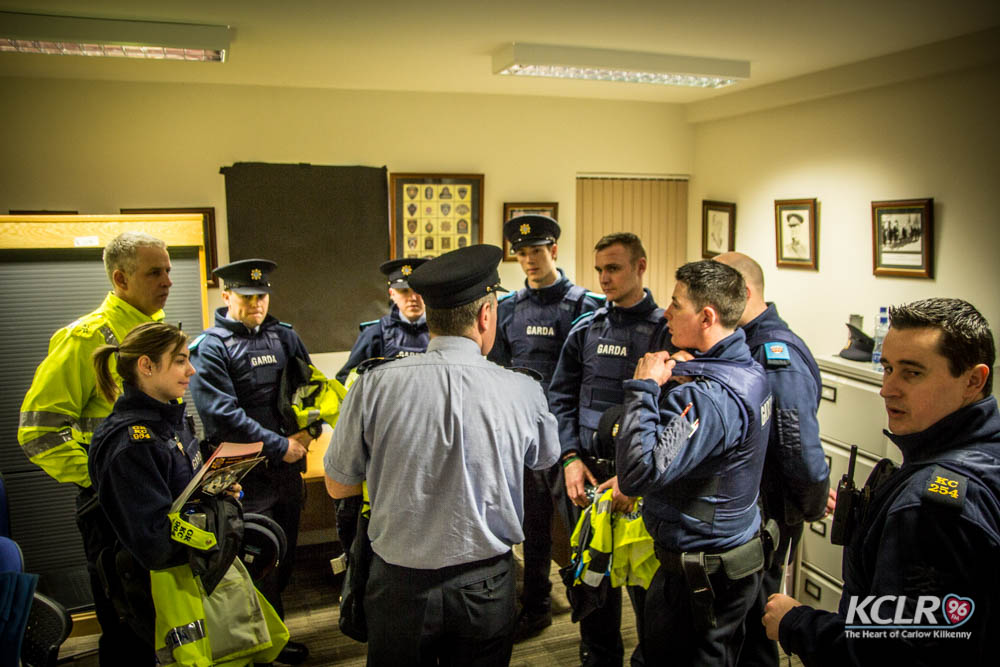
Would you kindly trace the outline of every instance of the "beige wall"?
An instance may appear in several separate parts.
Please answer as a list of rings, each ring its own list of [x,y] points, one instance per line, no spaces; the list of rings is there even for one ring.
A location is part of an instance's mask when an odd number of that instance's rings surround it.
[[[120,207],[215,205],[220,231],[220,262],[227,259],[224,179],[218,168],[239,161],[387,166],[389,171],[485,173],[484,241],[499,244],[503,201],[558,201],[564,230],[560,245],[560,263],[571,277],[574,272],[576,177],[578,172],[689,173],[693,162],[693,131],[679,106],[645,103],[474,95],[313,90],[211,85],[154,84],[56,80],[0,79],[6,103],[0,106],[4,159],[0,161],[0,209],[67,209],[87,213],[117,212]],[[519,286],[524,277],[516,263],[504,263],[500,275],[508,286]],[[221,303],[216,290],[211,290],[210,303]]]
[[[998,174],[1000,81],[995,68],[982,68],[696,125],[695,158],[689,209],[688,257],[700,257],[702,199],[714,199],[737,202],[737,249],[758,259],[766,272],[766,296],[819,355],[837,353],[846,341],[846,322],[850,313],[860,313],[870,334],[878,307],[931,296],[957,296],[972,302],[1000,331],[1000,223],[1000,181]],[[935,280],[877,277],[872,276],[871,200],[926,198],[935,198]],[[819,272],[775,267],[774,199],[817,197],[819,206]]]

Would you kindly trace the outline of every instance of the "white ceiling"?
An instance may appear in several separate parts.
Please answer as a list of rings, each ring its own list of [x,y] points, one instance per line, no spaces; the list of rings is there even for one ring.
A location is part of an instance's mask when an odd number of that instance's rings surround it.
[[[452,0],[156,0],[22,0],[21,4],[0,0],[0,10],[222,24],[233,27],[230,57],[225,64],[146,61],[1,53],[0,76],[14,76],[408,91],[461,92],[516,95],[542,95],[681,103],[698,102],[907,50],[1000,26],[1000,3],[996,0],[639,0],[596,1]],[[716,91],[661,86],[493,76],[490,53],[511,41],[559,44],[747,60],[751,61],[751,80]]]

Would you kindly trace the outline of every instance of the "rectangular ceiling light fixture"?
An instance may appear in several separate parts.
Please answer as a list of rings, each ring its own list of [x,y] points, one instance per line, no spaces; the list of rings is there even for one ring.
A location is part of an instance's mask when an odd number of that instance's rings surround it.
[[[7,12],[0,12],[0,52],[15,52],[63,55],[106,56],[112,57],[219,62],[225,62],[230,42],[229,26],[120,19],[110,19]]]
[[[750,77],[750,62],[744,61],[577,47],[519,43],[512,43],[501,48],[493,54],[493,70],[495,74],[609,81],[716,88],[727,86]]]

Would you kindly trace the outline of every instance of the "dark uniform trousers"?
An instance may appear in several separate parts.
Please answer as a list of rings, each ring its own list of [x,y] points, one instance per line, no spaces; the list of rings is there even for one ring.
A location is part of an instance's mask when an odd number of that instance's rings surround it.
[[[244,512],[262,514],[274,519],[286,534],[286,552],[276,568],[265,578],[256,583],[257,588],[284,619],[284,612],[281,593],[289,584],[294,566],[301,511],[304,501],[304,484],[300,473],[301,467],[296,465],[278,464],[268,461],[260,463],[245,476],[241,483],[246,491],[242,504]]]
[[[368,627],[368,645],[367,664],[372,666],[431,665],[462,667],[508,666],[511,657],[516,616],[516,585],[512,557],[509,552],[489,559],[437,569],[415,569],[388,564],[376,554],[373,559],[365,596],[364,606]]]
[[[552,551],[552,521],[554,511],[558,511],[560,517],[571,534],[573,525],[569,524],[570,514],[561,464],[557,464],[547,469],[538,470],[524,469],[524,516],[523,529],[525,537],[523,545],[524,571],[522,601],[527,613],[544,613],[549,611],[551,587],[550,574]]]
[[[117,539],[112,526],[97,502],[95,491],[91,487],[80,490],[76,502],[77,514],[76,521],[83,539],[83,543],[94,601],[95,614],[101,629],[101,636],[99,640],[99,654],[101,667],[117,667],[121,665],[154,665],[153,637],[139,637],[130,625],[120,618],[110,598],[105,594],[103,585],[97,572],[97,559],[104,548],[113,547]],[[79,511],[86,506],[89,510]]]
[[[714,612],[717,626],[706,630],[695,627],[690,588],[683,572],[669,572],[662,566],[654,576],[646,595],[646,602],[644,618],[645,631],[642,636],[642,649],[648,665],[668,664],[719,667],[735,665],[745,636],[745,623],[748,609],[757,595],[763,573],[757,572],[732,582],[722,570],[709,575],[714,594]]]
[[[779,524],[780,538],[779,545],[773,556],[771,567],[763,572],[763,580],[755,600],[747,616],[746,633],[746,640],[739,659],[739,666],[776,667],[779,663],[778,643],[767,638],[765,629],[762,623],[758,622],[763,616],[768,597],[774,593],[781,592],[782,579],[785,571],[785,561],[790,547],[793,559],[803,532],[803,522],[793,525]],[[794,563],[789,563],[788,568],[794,567]]]

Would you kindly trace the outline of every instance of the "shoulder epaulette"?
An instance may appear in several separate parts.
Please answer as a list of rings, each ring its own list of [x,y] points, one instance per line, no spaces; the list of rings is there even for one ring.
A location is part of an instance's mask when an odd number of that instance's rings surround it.
[[[592,298],[602,301],[606,301],[606,295],[602,294],[595,293],[591,291],[586,291],[586,295]]]
[[[789,347],[786,343],[779,341],[768,341],[763,344],[763,349],[765,353],[766,368],[777,368],[786,367],[791,364]]]
[[[290,329],[293,329],[293,325],[289,323],[281,321],[279,321],[279,325],[283,326]]]
[[[363,330],[372,325],[376,324],[381,320],[377,319],[375,320],[374,320],[363,322],[359,324],[359,330]]]
[[[205,338],[206,334],[202,333],[191,342],[188,346],[188,350],[195,350],[204,338]]]
[[[575,318],[571,324],[571,327],[575,325],[586,318],[590,317],[594,317],[598,311],[588,311]]]
[[[516,296],[518,293],[518,291],[511,291],[498,298],[498,302],[501,302]]]
[[[220,339],[225,340],[230,338],[233,336],[233,332],[228,329],[222,327],[214,326],[204,330],[204,335],[212,335]]]
[[[931,471],[922,494],[922,500],[928,502],[957,509],[961,509],[964,504],[968,483],[968,477],[948,468],[936,465]]]
[[[394,360],[393,358],[378,357],[374,357],[361,362],[355,369],[358,375],[362,375],[368,371],[381,365]]]
[[[142,424],[134,424],[129,426],[127,430],[130,440],[135,441],[152,440],[153,438],[151,429],[147,426]]]
[[[89,337],[99,330],[103,326],[107,325],[107,318],[104,313],[99,312],[95,312],[84,316],[67,325],[71,334],[75,336]]]

